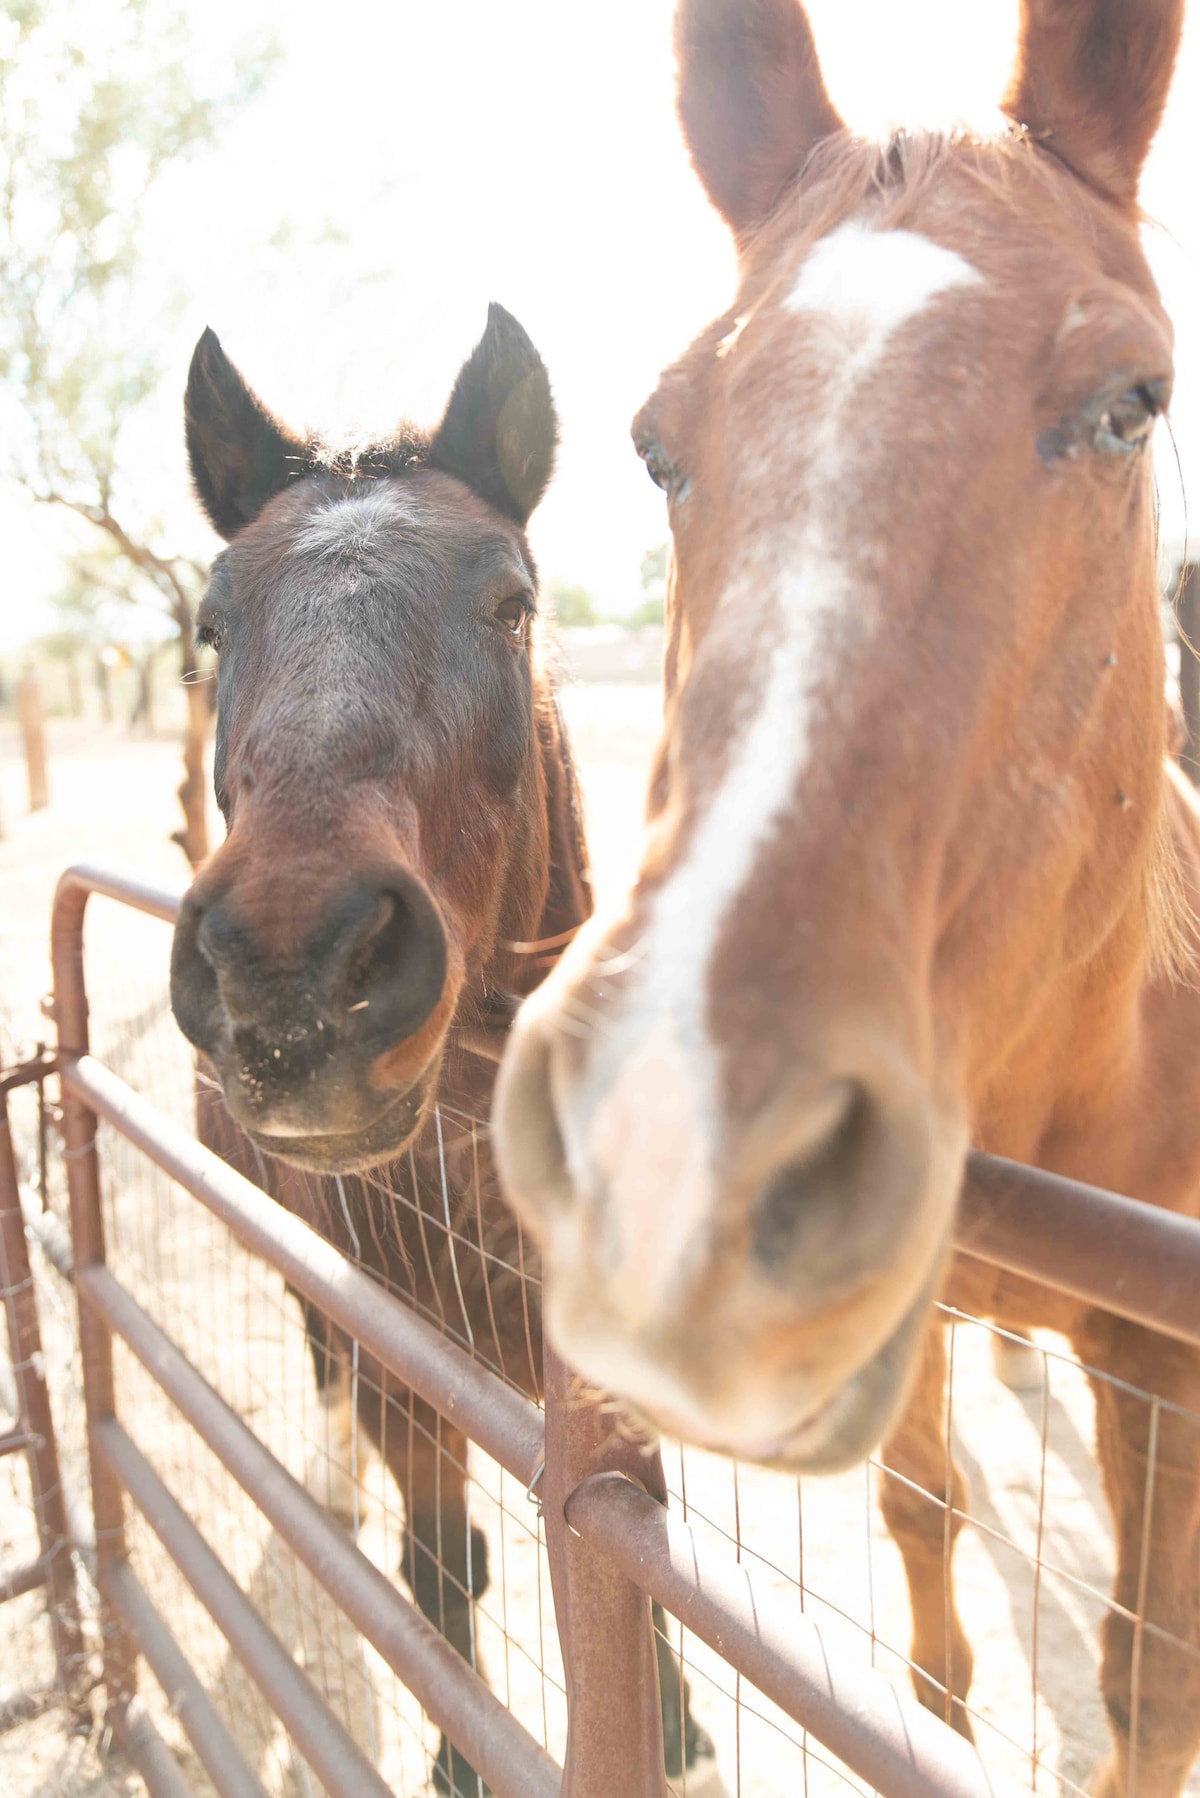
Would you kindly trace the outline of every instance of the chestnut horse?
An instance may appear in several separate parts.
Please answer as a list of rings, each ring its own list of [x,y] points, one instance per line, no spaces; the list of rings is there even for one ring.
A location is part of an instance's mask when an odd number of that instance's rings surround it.
[[[889,1435],[886,1511],[904,1555],[912,1594],[920,1694],[963,1727],[971,1656],[956,1616],[943,1612],[945,1461],[942,1349],[929,1308],[946,1287],[956,1201],[968,1142],[1195,1216],[1200,1208],[1200,994],[1192,977],[1190,903],[1200,887],[1200,822],[1169,761],[1149,438],[1171,395],[1172,334],[1139,243],[1138,176],[1164,106],[1180,33],[1182,0],[1023,0],[1019,60],[1003,104],[1012,128],[993,139],[899,134],[881,146],[853,139],[831,104],[798,0],[682,0],[677,17],[681,119],[697,171],[740,252],[737,299],[668,372],[635,423],[636,446],[668,499],[674,548],[665,715],[639,875],[611,913],[587,926],[520,1017],[500,1083],[496,1119],[503,1180],[544,1251],[546,1324],[565,1357],[664,1429],[716,1449],[803,1472],[845,1468]],[[1182,1790],[1200,1738],[1200,1355],[1028,1284],[954,1271],[949,1293],[978,1315],[1065,1331],[1085,1364],[1162,1397],[1156,1408],[1097,1378],[1098,1448],[1117,1533],[1116,1606],[1104,1624],[1102,1681],[1113,1745],[1093,1791],[1168,1798]]]
[[[515,1005],[589,911],[589,886],[573,770],[536,625],[537,576],[524,528],[552,473],[557,427],[546,371],[518,322],[493,306],[485,335],[460,372],[444,417],[432,435],[404,427],[387,443],[335,455],[285,430],[251,393],[210,332],[197,345],[186,394],[187,441],[196,489],[212,524],[225,539],[197,623],[219,656],[215,787],[229,832],[184,899],[173,944],[172,999],[179,1026],[212,1065],[241,1142],[208,1107],[205,1135],[243,1164],[258,1151],[266,1184],[335,1243],[537,1397],[542,1363],[537,1270],[497,1189],[486,1128],[496,1064]],[[405,1497],[404,1571],[420,1608],[467,1657],[473,1644],[472,1601],[487,1588],[486,1537],[468,1524],[465,1437],[402,1389],[362,1350],[358,1364],[358,1415]],[[721,1792],[709,1741],[691,1721],[679,1667],[660,1650],[668,1773],[688,1767],[688,1791]],[[305,1314],[319,1383],[328,1400],[347,1393],[352,1346],[310,1307]],[[463,1755],[443,1740],[434,1774],[438,1788],[472,1798],[483,1786]]]

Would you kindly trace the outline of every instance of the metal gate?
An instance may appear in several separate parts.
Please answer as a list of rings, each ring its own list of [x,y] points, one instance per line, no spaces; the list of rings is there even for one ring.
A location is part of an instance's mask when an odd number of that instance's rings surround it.
[[[626,1439],[603,1406],[581,1403],[565,1367],[546,1355],[544,1413],[343,1256],[320,1235],[195,1140],[89,1052],[82,920],[92,893],[170,922],[182,889],[108,867],[75,867],[60,881],[53,917],[55,1011],[104,1629],[104,1671],[111,1724],[154,1795],[188,1791],[181,1771],[137,1696],[137,1655],[145,1656],[218,1793],[244,1795],[262,1790],[178,1641],[133,1571],[126,1550],[126,1499],[136,1506],[331,1794],[387,1792],[370,1759],[275,1636],[135,1441],[114,1389],[113,1340],[119,1337],[374,1650],[501,1798],[664,1798],[663,1741],[650,1600],[654,1599],[859,1776],[889,1798],[975,1798],[1002,1789],[964,1739],[884,1678],[832,1648],[819,1626],[780,1601],[752,1571],[667,1508],[660,1461]],[[103,1119],[385,1368],[541,1499],[568,1705],[565,1766],[553,1759],[405,1595],[376,1568],[210,1384],[106,1264],[96,1124]],[[957,1238],[964,1253],[1036,1279],[1186,1342],[1200,1345],[1200,1223],[978,1154],[970,1160]]]

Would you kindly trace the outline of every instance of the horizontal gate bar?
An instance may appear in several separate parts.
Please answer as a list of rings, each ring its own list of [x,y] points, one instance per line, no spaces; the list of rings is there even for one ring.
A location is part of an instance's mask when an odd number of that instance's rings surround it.
[[[656,1600],[886,1798],[993,1798],[1004,1789],[986,1772],[974,1748],[912,1698],[900,1694],[879,1675],[829,1650],[816,1626],[755,1583],[745,1567],[706,1547],[689,1527],[620,1473],[604,1473],[587,1478],[565,1502],[566,1521],[584,1540],[613,1560],[627,1577]]]
[[[130,1630],[155,1675],[173,1713],[178,1719],[221,1798],[267,1798],[263,1786],[248,1768],[217,1709],[127,1560],[115,1565],[102,1576],[105,1593]]]
[[[345,1258],[326,1240],[168,1119],[94,1058],[87,1055],[62,1065],[62,1084],[117,1129],[222,1220],[246,1247],[276,1268],[288,1282],[377,1357],[384,1367],[454,1424],[527,1487],[544,1457],[544,1423],[538,1409]]]
[[[93,893],[110,898],[127,906],[170,923],[175,921],[188,884],[184,880],[156,876],[138,865],[114,859],[100,863],[82,863],[73,865],[62,874],[57,885],[54,906],[54,925],[66,931],[77,925],[74,914],[81,915],[88,896]]]
[[[1200,1346],[1200,1221],[1018,1163],[976,1152],[969,1156],[956,1229],[956,1247],[968,1255],[1057,1288],[1081,1300],[1175,1338]]]
[[[471,1761],[500,1798],[560,1798],[561,1770],[445,1639],[346,1536],[330,1516],[285,1469],[105,1267],[94,1264],[75,1271],[79,1296],[121,1337],[346,1616],[379,1653],[427,1713]]]
[[[280,1643],[119,1422],[103,1419],[95,1429],[101,1453],[189,1583],[324,1785],[337,1798],[390,1798],[388,1787],[342,1726],[322,1696]]]

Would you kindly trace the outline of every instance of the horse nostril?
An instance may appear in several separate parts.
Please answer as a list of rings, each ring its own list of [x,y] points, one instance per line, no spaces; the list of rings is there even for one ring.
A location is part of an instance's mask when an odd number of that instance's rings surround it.
[[[346,978],[346,992],[350,1010],[369,1009],[369,994],[377,952],[377,940],[395,919],[398,900],[390,893],[382,893],[377,898],[373,914],[363,929],[360,942],[349,963]]]
[[[186,898],[181,908],[172,943],[170,974],[170,993],[173,1012],[183,1034],[198,1048],[211,1052],[220,1039],[223,1022],[223,1012],[214,962],[204,939],[204,928],[209,915],[196,899]]]
[[[819,1258],[826,1267],[854,1257],[856,1250],[850,1239],[856,1227],[855,1214],[878,1132],[879,1113],[865,1086],[854,1080],[833,1081],[808,1109],[801,1123],[801,1144],[767,1182],[761,1195],[755,1220],[755,1255],[766,1266],[782,1270],[801,1256]]]
[[[415,1034],[435,1010],[444,989],[447,966],[446,936],[439,914],[431,898],[415,881],[379,892],[369,915],[348,941],[340,998],[350,1029],[374,1042],[392,1044]]]
[[[573,1196],[564,1138],[553,1093],[551,1040],[535,1022],[518,1016],[514,1033],[500,1067],[493,1110],[494,1144],[502,1186],[521,1219],[537,1232],[539,1226],[568,1209]]]

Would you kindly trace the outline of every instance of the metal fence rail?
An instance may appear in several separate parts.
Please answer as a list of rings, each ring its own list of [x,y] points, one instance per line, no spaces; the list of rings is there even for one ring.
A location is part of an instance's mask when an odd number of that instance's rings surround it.
[[[78,1598],[50,1398],[46,1380],[41,1332],[8,1110],[8,1094],[15,1086],[44,1078],[50,1064],[40,1061],[0,1077],[0,1302],[5,1318],[16,1399],[16,1416],[0,1420],[0,1459],[23,1453],[27,1459],[39,1553],[21,1565],[0,1567],[0,1603],[40,1588],[45,1588],[59,1690],[69,1702],[80,1705],[88,1683]]]
[[[655,1599],[852,1770],[890,1798],[980,1798],[999,1789],[969,1744],[876,1672],[847,1662],[809,1619],[800,1621],[747,1572],[666,1511],[660,1461],[625,1439],[601,1407],[581,1403],[567,1372],[547,1353],[545,1414],[340,1253],[322,1236],[182,1130],[90,1053],[82,936],[85,906],[94,892],[169,922],[182,890],[115,867],[75,868],[62,877],[53,916],[55,1006],[105,1640],[105,1674],[112,1723],[154,1793],[182,1790],[178,1770],[136,1696],[136,1657],[140,1651],[168,1692],[218,1792],[261,1791],[176,1642],[127,1561],[124,1501],[131,1497],[332,1794],[386,1790],[364,1754],[231,1579],[120,1417],[111,1356],[114,1336],[124,1342],[342,1610],[502,1798],[664,1798],[663,1745],[650,1599]],[[106,1266],[96,1121],[105,1120],[392,1374],[526,1486],[539,1483],[569,1704],[565,1768],[557,1764],[418,1610],[347,1538]],[[976,1154],[970,1162],[956,1240],[963,1251],[1190,1342],[1200,1343],[1200,1223],[1028,1168]]]

